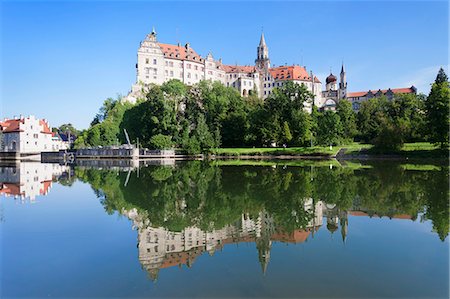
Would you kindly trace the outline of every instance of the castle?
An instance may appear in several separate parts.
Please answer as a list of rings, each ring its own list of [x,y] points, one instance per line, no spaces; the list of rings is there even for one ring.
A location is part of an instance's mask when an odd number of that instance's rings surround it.
[[[184,46],[159,43],[154,28],[141,43],[137,53],[136,76],[136,82],[125,99],[134,103],[141,96],[143,87],[153,84],[160,85],[172,79],[177,79],[188,85],[193,85],[203,80],[218,81],[227,86],[235,88],[244,97],[254,94],[263,99],[271,95],[274,89],[282,86],[288,81],[304,85],[314,96],[313,103],[305,103],[305,109],[310,111],[313,104],[323,110],[334,110],[339,100],[347,98],[351,101],[354,109],[358,111],[360,102],[369,98],[371,94],[376,96],[381,94],[369,91],[369,97],[360,95],[368,92],[347,93],[346,71],[342,63],[339,85],[336,77],[331,73],[326,79],[325,90],[322,90],[322,83],[311,71],[307,72],[306,67],[297,65],[272,67],[269,55],[269,51],[263,32],[261,35],[254,66],[230,65],[223,64],[221,59],[216,60],[210,52],[206,57],[200,56],[187,42]],[[387,93],[416,92],[415,87],[398,89],[389,89]]]

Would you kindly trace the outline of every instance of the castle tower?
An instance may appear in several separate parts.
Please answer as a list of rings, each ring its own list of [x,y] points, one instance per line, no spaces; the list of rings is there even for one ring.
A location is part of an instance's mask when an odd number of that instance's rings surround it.
[[[257,48],[257,59],[255,60],[255,64],[258,69],[267,71],[270,67],[270,61],[269,57],[268,48],[265,41],[264,34],[263,32],[261,35],[259,46]]]
[[[347,86],[346,75],[344,67],[344,64],[342,64],[340,76],[339,91],[339,99],[341,99],[346,98]]]

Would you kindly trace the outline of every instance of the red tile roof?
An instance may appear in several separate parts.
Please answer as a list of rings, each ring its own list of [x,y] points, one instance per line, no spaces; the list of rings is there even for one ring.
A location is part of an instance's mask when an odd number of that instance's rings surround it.
[[[308,236],[310,235],[310,231],[308,230],[296,230],[291,233],[281,232],[275,233],[271,236],[271,240],[276,241],[292,243],[301,243],[307,240]]]
[[[384,89],[384,90],[374,90],[355,92],[351,92],[347,93],[347,98],[356,97],[361,97],[365,96],[371,91],[373,95],[374,94],[379,93],[377,92],[381,91],[382,94],[386,94],[390,89],[394,94],[416,93],[416,88],[413,86],[406,88],[405,88]]]
[[[22,119],[12,119],[10,120],[0,121],[0,126],[3,133],[18,132],[20,132],[24,130],[20,130],[20,123],[24,123],[24,120]]]
[[[184,46],[173,45],[169,44],[157,43],[160,47],[166,58],[170,58],[174,59],[183,60],[197,61],[200,62],[204,59],[191,48],[189,48],[189,50]]]
[[[250,66],[226,65],[221,65],[222,69],[227,73],[252,73],[256,72],[256,70],[255,66]]]
[[[21,193],[20,190],[20,186],[19,184],[7,183],[0,183],[0,194],[15,195],[22,195],[25,193]]]
[[[52,134],[52,132],[49,127],[47,122],[43,120],[39,120],[40,125],[42,126],[42,130],[41,133],[48,134]]]
[[[275,80],[294,80],[307,81],[311,81],[311,77],[310,76],[304,67],[298,66],[294,65],[296,66],[286,66],[271,68],[269,70],[270,73]],[[315,75],[314,77],[314,82],[316,83],[320,83],[320,81]]]
[[[42,184],[42,188],[40,188],[40,195],[46,195],[48,192],[52,184],[52,181],[50,180],[48,181],[44,181],[40,184]]]

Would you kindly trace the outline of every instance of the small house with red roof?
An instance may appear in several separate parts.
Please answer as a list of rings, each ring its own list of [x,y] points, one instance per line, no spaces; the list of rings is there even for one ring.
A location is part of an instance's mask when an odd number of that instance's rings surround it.
[[[18,118],[8,119],[7,118],[0,122],[0,129],[2,138],[1,143],[0,152],[16,153],[22,155],[30,155],[39,154],[42,152],[58,151],[62,149],[67,149],[67,146],[55,136],[50,127],[47,120],[43,119],[39,119],[33,116],[24,117],[22,116]]]

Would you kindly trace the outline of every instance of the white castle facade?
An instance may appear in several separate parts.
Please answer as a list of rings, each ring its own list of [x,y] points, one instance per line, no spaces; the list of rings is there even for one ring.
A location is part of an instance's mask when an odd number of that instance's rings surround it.
[[[339,84],[336,77],[332,73],[325,79],[326,84],[324,91],[321,81],[303,66],[296,65],[272,67],[269,55],[269,50],[263,33],[261,35],[254,66],[230,65],[223,64],[221,59],[216,60],[210,52],[206,57],[200,56],[187,42],[184,46],[158,43],[156,31],[153,29],[141,43],[137,53],[136,76],[136,82],[125,99],[134,103],[142,96],[142,90],[147,86],[154,84],[160,85],[172,79],[177,79],[188,85],[193,85],[203,80],[218,81],[227,86],[237,89],[242,97],[255,94],[260,98],[264,99],[270,96],[275,88],[280,87],[288,81],[304,85],[315,96],[312,103],[305,103],[305,108],[310,112],[312,104],[323,110],[334,110],[338,102],[342,99],[348,99],[352,104],[354,109],[358,110],[361,102],[373,96],[388,95],[398,93],[416,93],[415,87],[383,90],[377,89],[370,91],[348,93],[346,73],[343,63],[340,73]]]
[[[134,103],[139,98],[142,88],[151,84],[159,85],[175,78],[188,85],[192,85],[204,80],[218,81],[227,86],[237,89],[241,96],[245,97],[254,93],[264,100],[272,93],[274,88],[282,86],[287,81],[292,81],[299,84],[304,84],[309,91],[314,95],[314,104],[319,107],[323,107],[327,99],[323,99],[322,85],[321,81],[304,67],[298,65],[271,67],[268,47],[265,40],[264,34],[261,35],[260,42],[257,48],[257,55],[254,66],[227,65],[222,63],[221,59],[217,60],[210,53],[205,57],[200,56],[188,43],[183,46],[159,43],[154,29],[141,43],[137,53],[136,76],[136,82],[132,87],[131,93],[125,99]],[[337,92],[328,94],[335,100],[340,97],[345,97],[347,82],[341,82],[338,89],[336,84],[327,84],[326,89]],[[341,75],[341,79],[345,80],[345,71]]]

